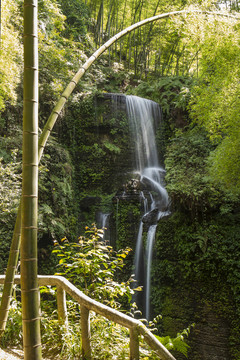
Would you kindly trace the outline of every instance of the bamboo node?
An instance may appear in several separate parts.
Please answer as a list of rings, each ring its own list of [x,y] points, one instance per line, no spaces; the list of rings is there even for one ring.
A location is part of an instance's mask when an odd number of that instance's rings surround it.
[[[55,110],[53,110],[53,113],[59,115],[60,115],[60,112],[59,112]],[[53,129],[46,129],[50,131]]]
[[[42,346],[41,345],[41,343],[33,345],[25,345],[24,348],[30,348],[28,347],[35,348]]]
[[[38,166],[38,163],[31,163],[23,162],[23,165],[26,166]]]
[[[39,288],[32,288],[34,289],[27,290],[21,289],[21,292],[25,293],[29,293],[37,291],[39,291]],[[30,319],[29,321],[31,321]]]
[[[24,3],[24,7],[36,7],[38,6],[33,3],[26,3],[28,4]]]
[[[21,321],[28,323],[40,320],[40,317],[35,317],[37,318],[29,319],[24,319]]]
[[[25,98],[24,101],[25,102],[32,102],[38,104],[38,101],[34,99],[29,99]]]
[[[22,197],[31,198],[36,198],[39,196],[35,195],[31,195],[23,194]],[[24,163],[24,165],[25,165],[25,164]],[[27,167],[27,164],[26,165]],[[36,166],[36,165],[35,164],[35,166]]]
[[[21,262],[26,261],[24,262],[33,261],[37,261],[37,258],[36,258],[22,259],[21,257]]]
[[[39,70],[38,67],[32,66],[25,66],[25,68],[23,69],[27,70],[25,69],[33,70],[37,70],[38,71]]]
[[[24,133],[33,134],[34,135],[38,135],[38,132],[34,131],[29,131],[25,130]]]

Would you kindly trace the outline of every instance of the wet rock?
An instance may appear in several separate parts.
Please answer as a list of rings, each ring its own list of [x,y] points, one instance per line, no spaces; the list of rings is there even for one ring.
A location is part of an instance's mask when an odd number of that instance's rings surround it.
[[[152,210],[143,216],[142,221],[145,224],[149,226],[156,224],[157,224],[158,220],[159,210],[156,208]]]
[[[136,179],[130,179],[124,186],[124,190],[127,192],[135,192],[140,190],[141,189],[141,185],[140,180]]]
[[[113,202],[115,202],[119,200],[136,201],[140,203],[140,192],[141,184],[140,180],[136,179],[130,179],[123,185],[121,189],[119,189],[113,199]]]

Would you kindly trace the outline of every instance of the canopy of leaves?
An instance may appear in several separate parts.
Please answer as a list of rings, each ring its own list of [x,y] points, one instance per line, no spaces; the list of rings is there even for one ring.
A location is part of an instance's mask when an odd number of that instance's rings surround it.
[[[239,23],[225,21],[220,23],[215,21],[209,24],[208,28],[200,32],[201,36],[200,40],[201,44],[201,57],[199,60],[199,77],[198,82],[192,90],[190,106],[189,107],[192,118],[197,122],[204,126],[208,132],[211,140],[218,145],[215,151],[211,154],[210,163],[213,178],[227,187],[239,193],[240,177],[239,146],[240,112],[240,86],[239,81],[240,45],[239,40],[240,30]]]

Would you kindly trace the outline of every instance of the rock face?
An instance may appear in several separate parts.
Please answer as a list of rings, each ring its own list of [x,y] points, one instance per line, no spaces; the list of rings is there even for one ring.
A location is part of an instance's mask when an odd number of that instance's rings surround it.
[[[169,335],[173,337],[184,329],[188,328],[191,324],[195,324],[186,340],[190,347],[188,351],[188,358],[192,360],[238,360],[240,347],[239,343],[236,337],[239,327],[236,320],[236,308],[231,293],[231,289],[225,280],[224,273],[215,252],[212,255],[213,234],[211,234],[212,242],[207,249],[203,247],[198,248],[196,230],[187,219],[174,212],[170,217],[163,218],[158,225],[155,244],[152,274],[152,304],[155,311],[154,315],[161,314],[163,319],[159,329],[163,335]],[[220,272],[214,276],[212,270],[216,264]],[[181,360],[185,357],[175,353],[176,359]],[[210,253],[212,256],[210,261]]]
[[[218,316],[210,304],[205,304],[199,309],[202,315],[202,319],[196,327],[193,333],[193,341],[195,337],[195,340],[193,348],[192,353],[196,352],[201,359],[208,360],[227,360],[231,359],[228,343],[229,333],[229,325],[226,320],[223,319]]]
[[[228,321],[223,316],[219,316],[216,304],[200,300],[196,300],[198,288],[194,285],[192,287],[196,289],[196,293],[191,293],[184,289],[175,289],[163,302],[162,310],[163,324],[166,333],[175,334],[188,326],[192,323],[196,324],[191,329],[189,337],[186,340],[190,347],[188,351],[188,359],[195,360],[230,360],[234,359],[231,355],[229,345],[229,336],[230,334]],[[185,357],[176,352],[175,355],[178,360],[186,359]]]
[[[113,198],[113,202],[120,201],[118,200],[125,201],[133,201],[137,203],[140,202],[140,192],[141,184],[139,180],[137,179],[130,179],[118,190],[116,194]]]

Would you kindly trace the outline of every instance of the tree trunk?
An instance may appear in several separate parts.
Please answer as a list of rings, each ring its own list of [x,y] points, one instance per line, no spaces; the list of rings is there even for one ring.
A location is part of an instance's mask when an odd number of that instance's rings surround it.
[[[40,320],[39,315],[39,295],[37,275],[37,215],[38,187],[38,53],[37,22],[37,0],[24,0],[24,97],[23,120],[23,169],[22,192],[21,247],[21,287],[23,330],[24,360],[38,360],[42,359],[41,352]]]

